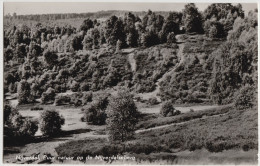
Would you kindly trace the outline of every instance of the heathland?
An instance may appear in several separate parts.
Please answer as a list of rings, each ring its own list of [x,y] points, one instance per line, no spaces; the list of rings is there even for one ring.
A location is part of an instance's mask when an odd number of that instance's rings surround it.
[[[257,9],[245,14],[241,5],[223,4],[212,4],[204,11],[199,11],[194,4],[187,4],[182,12],[142,12],[112,11],[82,14],[8,15],[4,18],[4,163],[77,163],[102,164],[106,163],[165,164],[256,164],[258,148],[257,121],[257,55],[258,43],[257,34],[258,28]],[[108,159],[89,160],[96,156],[108,157]],[[123,156],[129,159],[111,159],[112,156]]]

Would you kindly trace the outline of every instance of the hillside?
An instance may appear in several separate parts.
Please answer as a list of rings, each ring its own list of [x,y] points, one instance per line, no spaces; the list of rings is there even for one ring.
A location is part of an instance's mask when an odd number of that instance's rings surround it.
[[[149,12],[104,11],[96,13],[11,16],[5,17],[4,25],[4,163],[73,163],[88,162],[87,157],[99,155],[108,157],[119,155],[135,157],[135,161],[125,161],[126,163],[157,164],[186,164],[195,163],[202,164],[206,161],[213,164],[255,164],[258,149],[257,132],[257,93],[258,29],[257,10],[249,12],[246,17],[240,4],[212,4],[204,11],[199,11],[195,4],[187,4],[182,12]],[[56,159],[28,160],[14,159],[18,155],[30,157],[35,156],[48,156]],[[96,161],[89,161],[90,164],[122,163],[117,160],[105,159]],[[71,158],[71,161],[56,158],[60,156]]]

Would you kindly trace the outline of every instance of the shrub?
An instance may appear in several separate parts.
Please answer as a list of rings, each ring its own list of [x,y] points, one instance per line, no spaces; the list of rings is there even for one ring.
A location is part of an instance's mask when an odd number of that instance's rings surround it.
[[[9,116],[14,112],[14,108],[12,108],[9,104],[5,104],[4,107],[4,124],[8,123],[9,121]]]
[[[148,99],[148,103],[151,105],[155,105],[160,103],[159,102],[156,97],[153,97]]]
[[[75,81],[74,80],[70,87],[71,91],[76,92],[77,92],[80,87],[79,83]]]
[[[107,107],[108,103],[108,98],[106,97],[100,97],[96,100],[98,101],[92,102],[92,103],[89,108],[83,109],[82,110],[86,112],[84,112],[84,116],[82,120],[86,121],[88,124],[99,125],[103,125],[107,122],[106,121],[107,116],[105,111]]]
[[[33,107],[29,110],[33,111],[40,110],[44,110],[44,108],[37,106]]]
[[[57,106],[67,104],[69,104],[71,100],[72,99],[68,96],[59,96],[55,98],[55,100],[54,104]]]
[[[90,87],[91,86],[87,83],[83,82],[80,86],[80,90],[83,92],[84,91],[89,91]]]
[[[165,102],[162,106],[161,111],[160,109],[160,114],[164,116],[164,117],[168,116],[172,116],[179,115],[180,113],[180,111],[175,109],[172,102],[170,101]]]
[[[4,110],[7,114],[5,114],[5,130],[4,134],[9,137],[19,138],[21,137],[25,138],[29,138],[33,137],[38,129],[38,127],[37,122],[33,121],[28,118],[25,118],[21,116],[19,112],[15,109],[7,105],[6,104]],[[7,117],[8,113],[9,112],[9,116]],[[12,111],[10,112],[8,111]]]
[[[170,44],[177,42],[176,41],[175,35],[174,32],[172,32],[168,34],[167,39],[167,43]]]
[[[43,112],[42,113],[40,117],[40,128],[43,134],[43,135],[52,136],[56,135],[57,134],[61,131],[61,126],[64,125],[65,121],[65,120],[57,111],[53,110],[47,110]]]
[[[43,104],[52,103],[54,102],[55,98],[55,90],[53,88],[49,87],[47,91],[42,94],[41,101]]]
[[[93,96],[92,92],[87,92],[86,94],[85,92],[82,98],[82,104],[85,105],[89,102],[92,102],[92,98]]]
[[[69,96],[70,98],[70,104],[74,105],[75,106],[81,106],[82,105],[82,101],[81,98],[83,97],[83,93],[81,92],[77,92],[79,93],[75,93]]]
[[[23,137],[33,137],[37,131],[38,130],[38,126],[36,121],[33,121],[28,118],[25,118],[23,121],[21,126],[19,126],[19,134]]]
[[[254,87],[252,86],[247,85],[243,87],[240,90],[238,95],[236,95],[235,102],[235,107],[240,110],[245,109],[252,108],[255,103],[256,105],[255,98],[256,100],[256,96],[254,92],[256,91]]]

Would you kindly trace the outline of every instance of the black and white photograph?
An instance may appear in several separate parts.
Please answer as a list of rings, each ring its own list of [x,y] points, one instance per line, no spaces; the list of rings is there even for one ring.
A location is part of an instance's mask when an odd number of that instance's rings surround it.
[[[69,2],[55,1],[41,2],[3,1],[3,29],[0,36],[2,40],[2,85],[1,94],[3,99],[2,108],[2,145],[1,152],[2,164],[35,164],[108,165],[258,165],[258,14],[258,2],[230,2],[213,3],[191,2],[128,1],[100,2]]]

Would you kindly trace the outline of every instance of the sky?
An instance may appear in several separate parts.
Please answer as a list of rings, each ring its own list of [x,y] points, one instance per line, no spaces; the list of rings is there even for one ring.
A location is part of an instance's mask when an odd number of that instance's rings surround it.
[[[9,14],[7,13],[13,14],[14,12],[18,15],[35,14],[41,14],[64,13],[78,13],[95,12],[105,10],[118,10],[141,11],[147,11],[149,8],[153,11],[181,11],[186,3],[173,3],[165,2],[161,3],[151,2],[147,3],[143,2],[138,3],[138,2],[133,3],[127,2],[4,2],[4,15]],[[257,3],[241,3],[244,11],[248,14],[248,11],[253,10],[257,7]],[[204,11],[210,3],[196,3],[196,5],[200,11]]]

